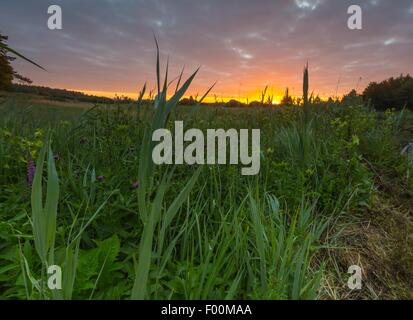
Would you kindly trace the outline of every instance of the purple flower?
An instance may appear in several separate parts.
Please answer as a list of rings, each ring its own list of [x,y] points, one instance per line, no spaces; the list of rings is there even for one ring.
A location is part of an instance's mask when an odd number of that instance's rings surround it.
[[[138,181],[137,181],[133,183],[132,184],[132,189],[138,189],[140,185]]]
[[[27,181],[29,186],[32,187],[33,182],[36,170],[35,162],[34,161],[30,159],[27,164]]]
[[[96,179],[97,182],[103,182],[105,178],[103,177],[105,176],[97,176]]]

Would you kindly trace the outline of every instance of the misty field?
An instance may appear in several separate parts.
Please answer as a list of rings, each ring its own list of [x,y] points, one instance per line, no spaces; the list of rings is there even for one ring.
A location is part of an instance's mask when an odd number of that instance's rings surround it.
[[[408,161],[400,155],[398,142],[406,114],[393,112],[379,113],[362,105],[330,107],[311,105],[310,119],[304,123],[302,109],[293,107],[263,108],[237,110],[209,106],[179,107],[171,113],[170,125],[174,119],[184,120],[188,127],[207,128],[261,128],[261,172],[255,177],[243,177],[238,166],[162,166],[150,169],[144,166],[145,131],[151,123],[153,108],[149,102],[127,105],[99,105],[93,109],[25,106],[23,100],[4,98],[1,107],[0,160],[0,238],[0,295],[2,299],[37,299],[41,298],[88,299],[125,299],[130,298],[163,299],[282,299],[412,298],[411,206],[412,182]],[[63,291],[57,294],[48,289],[44,266],[51,263],[62,265]],[[347,268],[355,263],[364,269],[364,285],[361,291],[347,289]],[[38,158],[32,189],[27,181],[28,171]],[[57,218],[53,223],[53,206],[57,206]],[[39,203],[47,197],[44,211]],[[46,217],[46,222],[38,222],[42,215]],[[150,176],[141,171],[152,171]]]

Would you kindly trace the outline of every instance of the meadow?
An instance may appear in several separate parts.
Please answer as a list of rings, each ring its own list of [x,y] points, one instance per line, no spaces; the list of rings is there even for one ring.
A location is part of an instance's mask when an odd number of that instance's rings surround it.
[[[16,96],[5,94],[0,99],[0,299],[380,299],[413,298],[412,207],[413,181],[411,164],[400,153],[400,148],[411,136],[409,132],[412,116],[408,111],[377,112],[359,99],[334,104],[309,102],[305,109],[295,106],[265,106],[250,108],[227,108],[217,105],[180,106],[179,100],[194,78],[190,78],[167,100],[166,84],[154,102],[140,98],[138,102],[89,105],[60,105],[54,102],[32,102],[24,95]],[[209,128],[261,129],[261,171],[255,176],[240,175],[241,165],[155,166],[151,161],[150,131],[182,120],[190,128],[198,128],[205,132]],[[62,290],[50,290],[47,286],[47,265],[60,264],[63,274]],[[363,289],[351,291],[347,286],[348,269],[353,264],[363,268]]]

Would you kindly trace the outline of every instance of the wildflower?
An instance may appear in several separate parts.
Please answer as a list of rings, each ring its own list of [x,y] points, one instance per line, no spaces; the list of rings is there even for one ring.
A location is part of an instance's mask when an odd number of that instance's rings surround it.
[[[137,181],[133,183],[132,184],[132,189],[138,189],[140,185],[138,181]]]
[[[32,187],[33,182],[35,174],[36,168],[34,161],[30,159],[27,163],[27,181],[29,186]]]
[[[105,176],[97,176],[96,179],[97,182],[103,182],[105,178],[103,177]]]

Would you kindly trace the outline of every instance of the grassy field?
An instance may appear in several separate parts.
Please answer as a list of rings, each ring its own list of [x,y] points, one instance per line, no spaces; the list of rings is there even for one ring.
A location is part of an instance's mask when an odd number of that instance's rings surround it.
[[[183,120],[187,128],[261,128],[261,170],[258,176],[247,177],[240,175],[240,167],[232,165],[200,166],[151,166],[148,156],[148,133],[153,125],[153,103],[88,106],[83,104],[47,101],[36,96],[2,94],[0,100],[0,299],[354,299],[377,299],[413,298],[412,207],[413,182],[411,165],[400,154],[401,146],[411,138],[411,114],[391,112],[379,113],[359,103],[337,106],[311,105],[305,122],[301,107],[273,107],[230,109],[215,106],[175,107],[166,126],[171,127],[174,120]],[[52,264],[63,266],[63,291],[48,290],[46,267]],[[363,268],[363,288],[352,291],[347,288],[347,270],[353,264]],[[37,159],[36,174],[28,184],[28,174]]]

